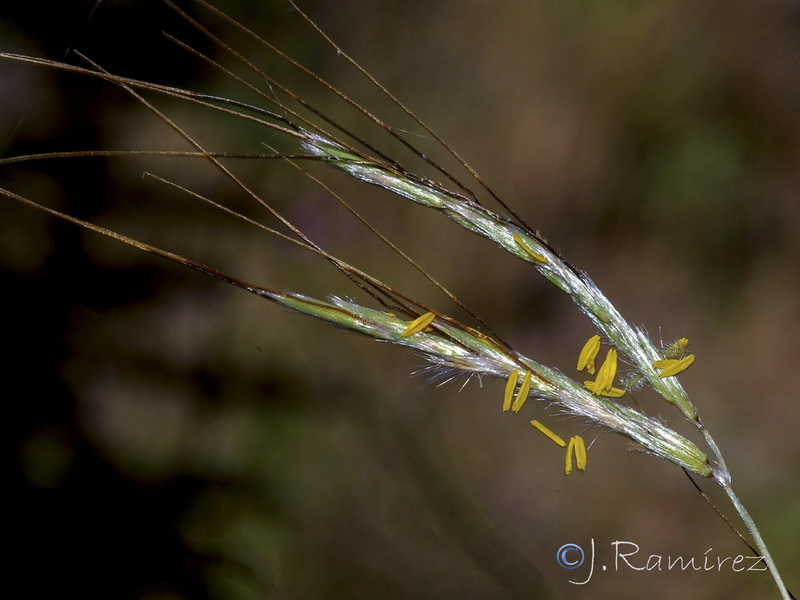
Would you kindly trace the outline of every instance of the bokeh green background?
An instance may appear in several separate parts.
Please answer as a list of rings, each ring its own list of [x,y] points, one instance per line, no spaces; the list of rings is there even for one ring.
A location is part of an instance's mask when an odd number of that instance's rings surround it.
[[[674,466],[628,452],[626,441],[531,403],[517,418],[500,412],[503,381],[456,382],[437,388],[410,376],[422,359],[273,307],[242,291],[2,200],[0,247],[5,305],[5,403],[13,466],[9,473],[9,588],[20,580],[33,598],[70,592],[85,598],[777,598],[766,573],[636,571],[613,564],[612,541],[632,541],[641,547],[636,566],[649,555],[726,557],[749,553]],[[800,8],[795,1],[552,1],[380,2],[306,2],[301,6],[348,51],[452,144],[526,221],[597,282],[627,318],[666,342],[686,335],[699,359],[681,378],[728,460],[738,492],[750,508],[796,594],[800,553],[800,367]],[[141,174],[150,171],[274,225],[274,219],[201,160],[136,158],[58,160],[0,167],[2,185],[47,204],[272,288],[361,297],[348,281],[323,262]],[[569,300],[508,255],[420,207],[312,166],[330,184],[526,355],[573,374],[576,353],[593,331]],[[73,45],[113,72],[260,103],[266,102],[163,39],[166,30],[231,66],[237,63],[157,2],[74,2],[15,3],[0,10],[1,49],[58,59]],[[2,154],[99,149],[187,149],[186,144],[122,90],[100,81],[5,61],[0,64]],[[447,313],[464,316],[360,226],[317,186],[283,162],[231,161],[232,168],[256,191],[328,250]],[[283,2],[219,1],[217,5],[357,98],[449,166],[452,162],[313,33]],[[261,127],[149,95],[210,150],[263,153],[265,142],[291,152],[291,142]],[[242,35],[196,7],[189,10],[255,63],[378,144],[387,137]],[[528,426],[537,417],[563,436],[581,433],[591,444],[588,471],[563,477],[562,452]],[[555,551],[566,542],[589,548],[592,538],[597,548],[596,572],[585,587],[568,583],[589,574],[559,568]],[[642,392],[639,403],[683,431],[678,412]],[[732,512],[711,484],[700,482],[722,510]]]

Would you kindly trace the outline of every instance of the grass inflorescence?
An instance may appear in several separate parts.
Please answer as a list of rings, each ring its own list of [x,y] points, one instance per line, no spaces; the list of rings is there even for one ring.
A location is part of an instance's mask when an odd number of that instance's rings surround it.
[[[426,359],[439,377],[496,378],[506,385],[494,399],[498,410],[521,414],[529,401],[538,401],[561,415],[575,418],[583,425],[619,434],[633,442],[633,448],[715,482],[726,492],[752,535],[759,553],[763,555],[784,599],[789,596],[765,543],[731,486],[731,475],[717,445],[700,418],[698,410],[679,381],[679,375],[695,363],[695,355],[687,352],[688,341],[684,337],[667,347],[655,344],[644,329],[628,322],[586,273],[572,265],[535,230],[522,221],[503,201],[493,210],[465,185],[412,145],[408,139],[335,89],[335,93],[381,127],[442,177],[445,184],[407,168],[314,108],[315,119],[303,117],[298,106],[308,110],[308,103],[223,43],[217,36],[171,2],[167,2],[202,34],[227,51],[270,89],[260,91],[210,58],[197,53],[212,69],[223,70],[258,93],[268,108],[114,75],[89,60],[81,67],[20,55],[4,54],[2,58],[37,66],[72,71],[116,84],[138,100],[191,145],[190,152],[164,152],[162,156],[189,156],[209,162],[245,194],[264,206],[290,233],[267,229],[331,263],[372,299],[372,305],[341,297],[315,298],[300,292],[276,290],[246,282],[192,260],[57,211],[8,190],[0,190],[5,196],[137,248],[175,261],[242,288],[272,302],[374,340],[410,349]],[[231,114],[279,133],[295,144],[295,150],[283,153],[270,147],[252,158],[284,160],[303,170],[304,163],[324,164],[361,182],[376,186],[431,210],[467,231],[488,240],[567,295],[589,322],[593,333],[581,350],[576,348],[576,373],[568,374],[526,356],[509,345],[482,320],[471,327],[450,315],[448,309],[425,305],[327,252],[234,174],[224,161],[237,155],[212,151],[142,96],[143,92],[161,94]],[[675,406],[704,444],[694,441],[638,405],[635,396],[644,386],[654,391],[666,404]],[[587,448],[580,434],[566,440],[537,419],[530,421],[533,427],[564,449],[564,474],[587,469]],[[475,187],[499,201],[467,163],[399,102],[396,103],[472,177]],[[278,50],[203,1],[197,3],[234,26],[241,34],[255,39],[268,51]],[[6,164],[50,157],[71,158],[72,153],[12,157],[1,160]],[[462,309],[467,307],[427,273],[423,274]],[[362,68],[329,39],[334,51],[363,72]],[[78,156],[114,156],[114,151],[74,152]],[[621,361],[628,367],[624,378],[617,373]],[[288,96],[288,100],[278,99],[275,89]],[[315,81],[328,85],[317,76],[306,71]]]

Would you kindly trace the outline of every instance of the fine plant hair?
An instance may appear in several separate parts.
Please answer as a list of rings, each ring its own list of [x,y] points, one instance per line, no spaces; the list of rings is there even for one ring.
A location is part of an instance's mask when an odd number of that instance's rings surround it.
[[[355,285],[366,301],[336,296],[321,298],[244,281],[218,269],[54,209],[9,189],[0,189],[7,198],[144,251],[181,264],[252,293],[279,306],[314,317],[348,331],[414,351],[428,362],[422,371],[436,381],[498,379],[505,383],[505,394],[497,397],[496,408],[519,414],[526,402],[541,402],[557,415],[571,417],[587,429],[617,433],[631,442],[630,449],[676,465],[692,477],[712,482],[723,490],[750,535],[753,549],[764,558],[782,599],[791,598],[760,531],[735,492],[722,452],[701,418],[702,405],[697,407],[681,384],[679,375],[695,361],[683,337],[671,345],[653,341],[645,330],[628,322],[584,271],[568,262],[534,227],[528,225],[435,130],[409,110],[294,4],[293,11],[340,57],[407,115],[426,139],[435,141],[445,159],[431,158],[406,131],[394,127],[259,36],[203,0],[194,2],[264,50],[275,54],[371,122],[397,147],[423,165],[420,169],[409,167],[374,139],[361,136],[304,97],[295,93],[170,0],[163,1],[239,66],[238,72],[167,33],[173,43],[259,97],[259,105],[131,78],[106,71],[101,62],[76,52],[79,65],[8,53],[2,59],[98,78],[121,88],[187,142],[188,151],[146,151],[139,154],[174,159],[188,158],[220,172],[247,198],[271,214],[275,227],[264,225],[190,189],[165,180],[163,184],[232,215],[329,263]],[[497,260],[522,261],[528,269],[568,296],[591,325],[592,334],[577,359],[576,373],[566,373],[523,355],[414,259],[406,255],[322,179],[319,166],[342,173],[359,182],[379,187],[425,208],[447,228],[456,225],[491,242],[498,249]],[[235,172],[233,160],[280,162],[313,181],[442,293],[439,302],[422,301],[330,253]],[[151,97],[165,96],[212,110],[279,134],[293,150],[265,147],[263,152],[245,155],[218,151],[198,141],[189,129],[161,110]],[[673,406],[696,435],[695,442],[660,417],[641,408],[635,396],[646,387],[662,398],[664,411]],[[125,156],[138,154],[128,150],[96,150],[15,156],[0,160],[4,166],[38,160]],[[586,467],[586,451],[580,435],[566,443],[539,420],[532,425],[566,448],[565,473]],[[616,373],[623,363],[628,368],[625,377]]]

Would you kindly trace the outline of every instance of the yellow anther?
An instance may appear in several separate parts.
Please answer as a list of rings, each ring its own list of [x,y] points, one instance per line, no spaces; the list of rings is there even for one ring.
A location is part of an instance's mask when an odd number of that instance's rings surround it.
[[[514,390],[516,386],[518,379],[519,374],[518,370],[512,370],[508,378],[505,388],[504,398],[503,405],[503,412],[511,410],[511,404]]]
[[[658,369],[665,369],[674,365],[678,363],[678,359],[661,359],[663,360],[658,360],[652,363],[653,366]]]
[[[559,436],[540,422],[537,420],[532,420],[531,425],[533,426],[546,436],[557,444],[562,447],[566,447],[566,442]]]
[[[595,391],[595,381],[584,381],[584,387],[597,395],[609,397],[621,397],[626,394],[626,390],[614,387],[613,386],[607,389],[600,392]]]
[[[570,438],[566,451],[564,472],[567,476],[571,473],[572,469],[572,460],[575,448],[575,437]]]
[[[531,257],[537,261],[543,263],[547,263],[548,261],[546,257],[538,253],[534,250],[518,235],[514,233],[513,238],[515,242],[519,246]]]
[[[600,349],[600,335],[593,335],[586,343],[583,347],[580,353],[577,364],[577,368],[579,371],[585,369],[591,374],[595,374],[596,370],[595,365],[595,359]]]
[[[605,361],[599,369],[597,375],[592,391],[598,395],[603,395],[611,389],[617,368],[617,351],[613,348],[608,351]]]
[[[575,449],[576,467],[580,470],[585,470],[587,462],[587,456],[586,449],[584,441],[581,436],[574,436],[575,444]]]
[[[436,316],[433,312],[428,312],[410,322],[408,326],[401,335],[402,338],[405,338],[424,330],[432,323]]]
[[[530,371],[526,371],[525,375],[519,389],[516,397],[513,403],[512,409],[516,414],[520,410],[526,401],[530,391],[532,374]]]
[[[580,436],[573,436],[568,442],[565,458],[565,467],[564,469],[565,475],[569,475],[572,470],[572,459],[574,454],[576,467],[580,470],[585,470],[587,460],[585,444],[583,440]]]
[[[687,338],[680,338],[670,345],[670,346],[663,350],[663,356],[667,359],[679,359],[683,357],[688,346],[689,342]]]
[[[685,370],[695,361],[695,354],[690,354],[679,360],[671,359],[660,360],[653,363],[653,366],[657,368],[662,369],[659,375],[662,378],[674,376]]]

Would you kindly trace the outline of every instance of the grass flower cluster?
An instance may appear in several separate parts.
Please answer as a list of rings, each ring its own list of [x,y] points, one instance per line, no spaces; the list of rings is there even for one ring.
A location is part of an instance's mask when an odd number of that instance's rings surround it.
[[[483,361],[471,361],[468,368],[481,375],[495,375],[509,378],[509,386],[519,376],[524,398],[528,395],[558,404],[566,413],[586,418],[593,423],[629,437],[645,451],[670,461],[696,474],[714,478],[723,484],[730,478],[722,462],[712,466],[706,455],[686,438],[664,426],[657,420],[610,399],[625,396],[626,390],[614,386],[619,351],[635,369],[636,374],[668,402],[676,406],[700,430],[705,431],[695,408],[675,376],[690,364],[693,354],[678,361],[659,351],[642,329],[631,326],[585,273],[578,270],[561,257],[537,234],[459,194],[443,190],[363,155],[354,155],[339,145],[310,132],[303,144],[308,151],[359,180],[382,187],[439,212],[465,229],[489,239],[508,252],[527,263],[554,285],[568,294],[601,333],[592,337],[580,352],[578,368],[594,373],[594,361],[600,350],[601,334],[611,346],[595,380],[580,384],[558,372],[504,349],[506,368]],[[431,358],[442,365],[458,368],[465,368],[440,356]],[[524,400],[518,395],[512,408],[517,413]],[[475,334],[462,330],[460,342]],[[490,348],[496,352],[502,347],[493,340]],[[479,349],[487,346],[471,342],[471,348]]]
[[[587,274],[570,264],[536,232],[509,211],[493,211],[457,186],[453,189],[412,172],[378,154],[342,142],[333,135],[302,120],[280,104],[278,113],[261,110],[258,121],[298,139],[300,153],[284,157],[288,160],[311,160],[331,166],[362,182],[376,186],[437,212],[460,227],[488,240],[568,295],[597,331],[576,354],[576,377],[523,356],[496,336],[458,322],[443,310],[424,306],[323,251],[298,231],[299,245],[326,258],[382,304],[378,309],[339,296],[321,299],[294,292],[274,290],[238,280],[193,261],[39,205],[8,190],[0,190],[2,194],[141,249],[181,263],[238,286],[279,305],[375,340],[410,349],[424,357],[438,375],[495,378],[505,382],[504,392],[497,397],[498,410],[520,414],[528,401],[544,402],[561,415],[577,418],[584,424],[619,434],[633,442],[632,448],[671,463],[695,475],[713,480],[727,493],[765,559],[784,599],[790,597],[757,527],[733,491],[730,474],[719,449],[677,377],[695,362],[695,355],[687,353],[686,337],[665,348],[655,345],[643,329],[628,323]],[[630,398],[646,385],[678,410],[705,442],[705,450],[658,418],[642,411]],[[537,419],[529,423],[564,450],[564,474],[587,468],[587,448],[582,436],[574,435],[567,441]],[[119,84],[131,92],[138,87],[197,101],[191,93],[111,76],[96,67],[84,72]],[[228,173],[214,154],[184,135],[193,144],[196,154]],[[7,59],[59,67],[56,63],[12,55],[3,55]],[[621,360],[629,367],[624,379],[617,374]]]
[[[677,377],[695,361],[695,355],[685,353],[689,340],[682,338],[660,351],[642,329],[629,324],[588,276],[568,263],[536,232],[486,208],[470,198],[439,186],[361,153],[356,153],[317,133],[305,133],[302,146],[315,156],[361,181],[384,188],[398,195],[435,210],[465,229],[495,242],[499,247],[531,265],[542,276],[569,296],[600,333],[591,337],[579,352],[577,368],[596,375],[595,380],[580,384],[556,370],[537,363],[469,329],[460,329],[457,334],[451,327],[438,330],[442,335],[454,338],[478,354],[472,361],[453,360],[445,353],[437,355],[418,347],[427,358],[436,364],[477,374],[507,377],[503,408],[519,412],[527,398],[533,398],[552,403],[564,414],[582,418],[592,424],[623,435],[635,442],[636,449],[673,463],[689,472],[712,479],[723,488],[753,537],[759,552],[764,558],[784,599],[791,597],[755,524],[731,486],[731,476],[719,449]],[[643,385],[648,385],[668,403],[674,405],[702,436],[712,453],[712,460],[695,444],[658,420],[616,400],[630,394]],[[579,469],[586,467],[585,443],[574,436],[566,447],[565,474],[570,474],[573,454]],[[623,388],[614,386],[619,354],[623,355],[634,371]],[[603,340],[610,346],[599,369],[595,364]],[[487,359],[481,350],[490,350],[499,363]],[[564,441],[548,430],[543,432],[558,443]],[[512,404],[511,399],[518,382],[519,388]]]

